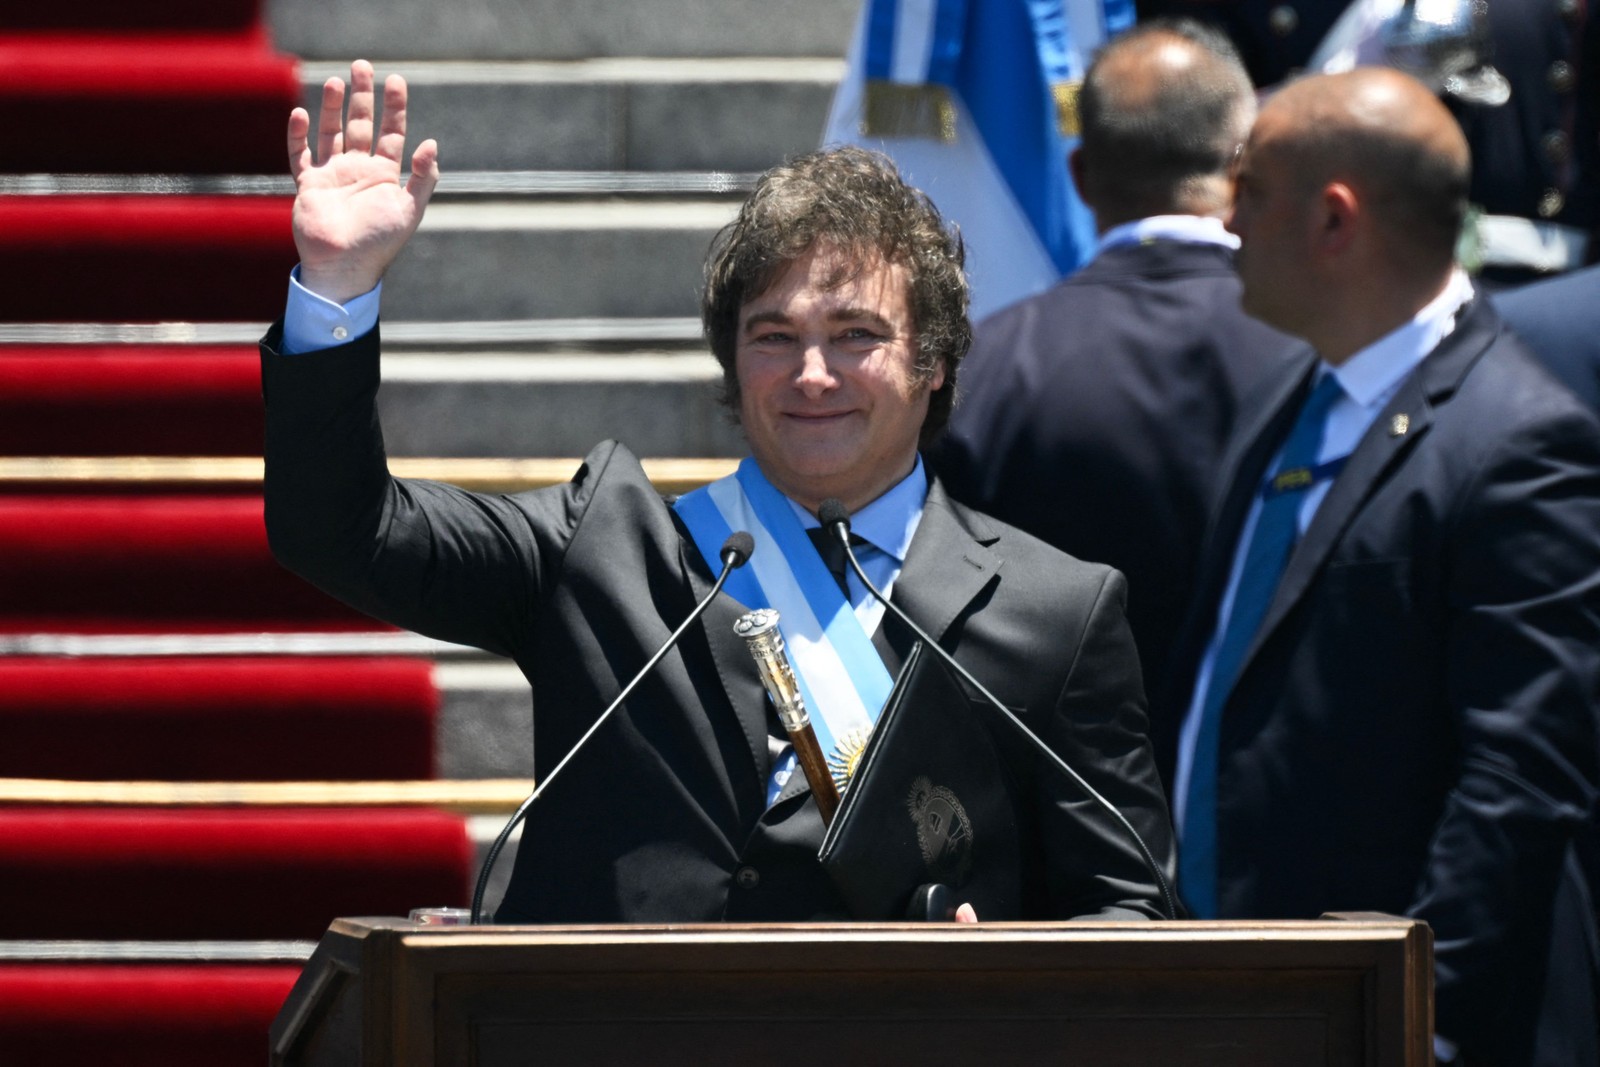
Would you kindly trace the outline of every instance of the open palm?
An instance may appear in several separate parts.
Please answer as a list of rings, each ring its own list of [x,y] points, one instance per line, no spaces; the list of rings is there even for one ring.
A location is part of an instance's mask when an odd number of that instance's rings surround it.
[[[409,178],[402,186],[401,173],[406,131],[407,86],[399,75],[389,75],[384,86],[382,125],[374,141],[374,72],[369,62],[359,60],[352,64],[347,116],[344,82],[333,77],[324,85],[313,154],[309,113],[299,107],[291,113],[288,129],[289,163],[298,188],[293,210],[293,231],[301,262],[300,283],[321,296],[342,303],[373,288],[417,228],[439,177],[436,142],[424,141],[413,153]]]

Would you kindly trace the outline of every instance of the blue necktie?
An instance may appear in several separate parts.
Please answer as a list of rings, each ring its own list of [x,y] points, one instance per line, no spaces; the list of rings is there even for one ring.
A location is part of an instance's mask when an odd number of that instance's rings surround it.
[[[1208,686],[1201,705],[1200,720],[1188,784],[1179,865],[1180,887],[1193,915],[1201,919],[1218,915],[1216,855],[1216,794],[1221,711],[1245,656],[1272,600],[1298,532],[1298,512],[1312,481],[1308,472],[1316,465],[1329,408],[1342,392],[1336,377],[1327,373],[1310,394],[1288,436],[1243,556],[1243,564],[1232,607],[1217,645]]]

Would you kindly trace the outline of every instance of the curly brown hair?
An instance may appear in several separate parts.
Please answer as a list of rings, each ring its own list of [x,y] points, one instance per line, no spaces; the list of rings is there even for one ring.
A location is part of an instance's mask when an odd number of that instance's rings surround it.
[[[735,220],[716,234],[707,258],[701,312],[704,333],[724,373],[722,400],[737,420],[740,398],[735,359],[740,312],[746,302],[770,289],[790,264],[820,243],[840,248],[861,268],[877,260],[906,267],[909,278],[908,300],[916,338],[914,370],[918,382],[930,382],[939,366],[944,368],[943,385],[932,393],[920,437],[925,446],[946,426],[954,399],[958,366],[971,345],[968,284],[963,270],[964,246],[955,226],[946,224],[928,197],[904,182],[893,163],[881,154],[847,146],[800,156],[763,174]]]

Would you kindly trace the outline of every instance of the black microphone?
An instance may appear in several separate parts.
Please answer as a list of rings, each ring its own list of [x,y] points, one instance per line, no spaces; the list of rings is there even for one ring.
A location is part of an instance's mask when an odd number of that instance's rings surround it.
[[[1128,819],[1001,702],[947,651],[877,589],[862,569],[850,545],[850,527],[849,512],[838,498],[830,498],[822,502],[817,514],[821,525],[841,541],[852,569],[868,591],[912,631],[914,635],[946,662],[975,690],[1025,737],[1037,751],[1046,757],[1121,825],[1135,844],[1161,890],[1168,919],[1176,919],[1177,913],[1172,892],[1167,880],[1146,844]]]
[[[675,644],[681,636],[703,613],[721,590],[732,571],[744,565],[754,551],[754,540],[748,532],[736,531],[727,538],[719,553],[722,569],[711,590],[696,606],[691,613],[671,635],[553,769],[515,811],[487,853],[473,895],[470,917],[471,925],[480,925],[482,904],[493,866],[513,831],[549,785],[596,731],[623,702]]]

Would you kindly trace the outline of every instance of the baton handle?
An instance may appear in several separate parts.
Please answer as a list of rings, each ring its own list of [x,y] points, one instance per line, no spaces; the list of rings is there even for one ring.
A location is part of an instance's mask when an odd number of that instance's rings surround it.
[[[813,729],[778,627],[778,613],[772,609],[761,609],[742,616],[734,625],[735,632],[744,639],[758,667],[764,686],[795,749],[797,761],[810,787],[825,825],[829,824],[839,804],[839,792]]]

